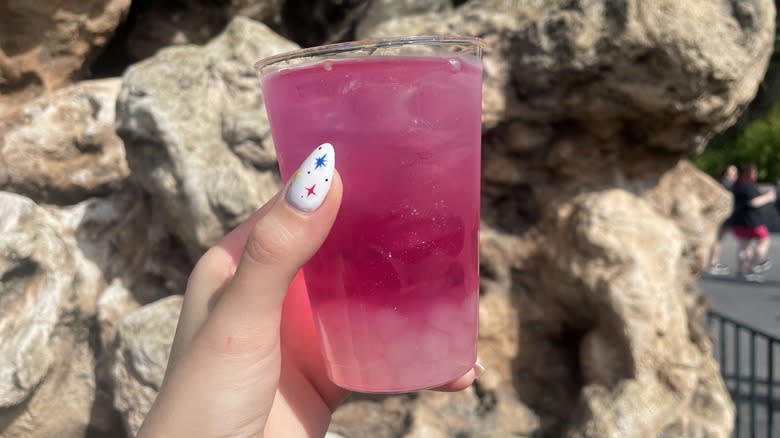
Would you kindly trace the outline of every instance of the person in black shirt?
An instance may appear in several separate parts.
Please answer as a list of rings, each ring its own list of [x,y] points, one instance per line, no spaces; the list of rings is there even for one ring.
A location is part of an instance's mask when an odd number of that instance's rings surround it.
[[[760,208],[776,201],[776,190],[771,189],[762,194],[755,185],[757,173],[755,165],[739,165],[739,176],[732,189],[734,200],[734,210],[730,220],[733,231],[739,242],[739,275],[749,281],[760,281],[764,279],[760,274],[768,270],[771,266],[767,256],[770,244],[769,233]]]
[[[728,275],[730,272],[729,267],[720,263],[721,247],[721,243],[726,233],[731,227],[730,218],[719,227],[716,241],[713,244],[710,252],[709,265],[705,271],[711,275]],[[737,178],[738,171],[735,165],[729,165],[718,172],[718,181],[726,190],[730,191]]]

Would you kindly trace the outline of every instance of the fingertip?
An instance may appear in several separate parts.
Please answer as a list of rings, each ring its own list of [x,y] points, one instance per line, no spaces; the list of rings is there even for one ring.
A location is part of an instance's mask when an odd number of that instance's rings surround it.
[[[329,143],[323,143],[314,149],[303,161],[298,169],[293,173],[287,186],[285,198],[288,205],[292,208],[304,213],[311,213],[319,209],[328,197],[334,179],[336,155],[333,146]]]
[[[474,368],[472,368],[462,376],[458,378],[439,387],[433,388],[434,391],[443,392],[456,392],[461,391],[469,387],[473,383],[476,378],[476,373]]]
[[[472,385],[474,381],[482,375],[483,375],[486,370],[480,359],[477,359],[473,367],[462,376],[444,385],[432,389],[435,391],[444,392],[455,392],[463,390]]]
[[[486,370],[485,366],[484,366],[479,358],[478,358],[473,367],[473,369],[475,373],[475,378],[479,378]]]

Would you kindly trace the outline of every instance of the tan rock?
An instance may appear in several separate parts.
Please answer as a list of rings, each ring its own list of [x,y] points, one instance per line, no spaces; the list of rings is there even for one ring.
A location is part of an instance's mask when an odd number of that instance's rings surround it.
[[[599,136],[604,136],[603,127],[638,147],[652,147],[681,152],[699,150],[713,133],[733,123],[739,109],[755,95],[773,46],[773,3],[768,0],[752,0],[733,7],[702,0],[682,2],[667,0],[650,2],[602,0],[575,4],[562,0],[544,2],[472,0],[451,13],[418,15],[387,20],[375,28],[371,36],[438,34],[480,35],[487,42],[489,49],[485,58],[484,123],[493,127],[498,121],[518,118],[528,121],[577,121]]]
[[[713,399],[728,400],[724,385],[700,385],[700,379],[711,381],[714,362],[709,350],[691,340],[686,294],[693,280],[684,255],[685,241],[677,224],[661,215],[641,199],[619,189],[575,196],[571,205],[558,207],[559,219],[543,228],[542,232],[551,238],[544,247],[538,266],[542,267],[540,281],[519,300],[521,335],[518,359],[521,397],[540,412],[568,419],[562,435],[574,437],[656,436],[680,418],[696,418],[695,424],[688,423],[692,437],[705,430],[719,431],[714,436],[728,436],[734,416],[731,403],[710,404],[718,408],[701,417],[690,415],[690,401],[697,387],[705,387]],[[544,353],[545,363],[534,363],[530,351]]]
[[[55,219],[32,201],[19,195],[0,192],[0,298],[3,308],[0,318],[0,424],[3,437],[75,437],[83,435],[89,424],[95,389],[94,360],[88,345],[92,314],[82,304],[97,295],[96,284],[82,276],[73,255],[75,248],[62,239],[59,225]]]
[[[279,22],[282,0],[234,0],[219,2],[204,0],[187,0],[180,2],[150,2],[139,5],[136,18],[133,23],[126,41],[127,51],[135,58],[141,60],[152,56],[159,50],[172,45],[204,44],[221,32],[233,16],[241,16],[269,24]]]
[[[123,144],[114,131],[115,100],[121,86],[118,78],[94,81],[86,81],[34,100],[20,107],[0,121],[0,189],[21,193],[41,202],[66,203],[77,202],[90,196],[103,195],[121,186],[129,175]]]
[[[232,17],[237,16],[241,16],[265,23],[271,23],[281,19],[279,18],[284,1],[282,0],[230,0],[227,10],[228,16]]]
[[[358,24],[355,32],[358,39],[362,39],[371,35],[376,27],[385,21],[399,17],[417,15],[425,13],[441,13],[452,9],[452,2],[449,0],[378,0],[369,2],[369,3]]]
[[[45,0],[36,2],[16,1],[0,2],[0,116],[17,101],[64,86],[80,75],[107,43],[129,8],[130,0],[76,0],[56,1]]]
[[[412,10],[411,16],[382,18],[361,25],[376,35],[459,33],[481,35],[491,47],[485,59],[484,140],[479,353],[488,370],[473,387],[459,394],[424,393],[396,396],[354,396],[335,413],[331,430],[345,437],[527,436],[534,433],[559,437],[725,437],[731,432],[735,411],[711,354],[712,347],[700,317],[705,310],[694,276],[729,200],[720,189],[681,158],[698,150],[708,136],[728,125],[754,93],[772,47],[774,9],[770,0],[723,3],[703,1],[529,1],[473,0],[444,14]],[[60,386],[80,400],[92,398],[101,406],[111,393],[130,433],[136,430],[160,385],[181,298],[175,297],[134,309],[182,287],[188,265],[166,230],[176,232],[193,258],[274,192],[274,157],[257,83],[250,66],[255,58],[295,47],[260,25],[238,18],[222,35],[203,48],[189,46],[165,50],[125,74],[118,121],[136,178],[153,200],[129,188],[103,198],[89,198],[71,207],[23,208],[14,195],[0,198],[0,210],[34,212],[1,215],[0,251],[0,301],[12,303],[14,328],[0,330],[0,358],[7,343],[26,352],[24,366],[0,368],[15,379],[0,378],[0,422],[6,435],[81,436],[89,420],[81,400],[54,414],[53,401],[62,404]],[[288,1],[287,24],[300,24],[296,41],[319,42],[347,35],[370,4],[364,1]],[[111,359],[111,389],[102,380],[107,364],[93,359],[79,333],[89,333]],[[96,313],[99,328],[84,331],[80,316]],[[48,246],[54,250],[23,258],[19,248]],[[19,316],[33,312],[52,317],[37,326]],[[48,292],[39,299],[18,300],[17,289],[36,297],[43,284]],[[30,272],[28,258],[45,267]],[[97,428],[112,430],[108,419]]]
[[[95,368],[96,380],[95,402],[92,412],[91,429],[99,432],[101,436],[108,436],[120,438],[127,435],[125,426],[121,413],[114,407],[115,386],[113,376],[113,368],[115,361],[115,354],[119,343],[117,333],[121,324],[125,317],[139,308],[139,304],[133,293],[126,288],[121,279],[115,278],[107,288],[101,293],[97,303],[97,331],[99,344],[93,347],[96,358],[96,364]]]
[[[155,203],[166,215],[169,229],[181,239],[194,258],[245,218],[276,192],[278,184],[275,174],[275,158],[258,81],[252,69],[253,62],[259,58],[297,47],[275,34],[264,25],[244,18],[236,18],[221,35],[204,47],[175,47],[164,50],[154,57],[133,66],[125,74],[117,108],[118,134],[125,140],[128,159],[136,181],[151,194]]]
[[[367,9],[374,2],[370,0],[284,0],[284,7],[282,11],[282,26],[285,36],[304,47],[310,47],[323,44],[345,41],[349,39],[356,26]]]
[[[647,200],[663,215],[673,219],[682,231],[686,246],[685,250],[690,256],[689,261],[692,272],[699,273],[705,267],[711,244],[715,238],[721,223],[727,219],[732,210],[732,196],[721,185],[684,159],[663,176],[654,189],[646,195]]]
[[[95,400],[91,411],[89,431],[100,436],[123,437],[125,433],[122,417],[113,405],[115,389],[112,372],[117,344],[116,334],[119,326],[126,316],[141,306],[182,290],[191,266],[185,251],[165,229],[159,213],[152,210],[146,195],[136,188],[126,188],[106,197],[89,199],[67,207],[49,206],[45,207],[59,223],[62,239],[74,249],[72,254],[82,278],[100,285],[93,294],[83,296],[81,307],[95,314],[90,327],[91,353],[95,358],[94,371],[95,384],[92,389]]]
[[[101,293],[97,303],[97,315],[100,332],[100,341],[105,351],[112,349],[120,326],[125,317],[132,313],[141,306],[130,291],[126,288],[121,280],[117,278]]]
[[[114,404],[122,414],[128,432],[132,437],[137,433],[161,386],[182,303],[183,296],[171,296],[145,306],[130,314],[123,320],[118,332],[118,347],[115,354],[115,363],[113,369],[113,378],[115,387]]]
[[[688,437],[695,437],[700,436],[710,438],[727,437],[726,431],[731,428],[735,418],[735,411],[728,391],[721,376],[721,372],[714,362],[708,362],[700,371],[698,380],[691,397],[687,402],[689,407],[676,421],[668,426],[659,437],[668,438],[683,436]],[[725,414],[724,418],[717,418],[721,414]]]
[[[482,431],[572,437],[729,436],[735,412],[711,356],[711,345],[700,318],[705,309],[694,276],[724,211],[723,192],[679,159],[700,149],[709,136],[729,125],[755,91],[767,62],[773,36],[773,2],[756,0],[729,6],[707,2],[650,2],[630,1],[553,2],[473,0],[449,13],[392,18],[378,25],[371,35],[450,34],[480,35],[490,47],[485,56],[482,233],[481,252],[480,355],[489,370],[476,385],[482,400],[495,400],[495,408],[477,419]],[[434,435],[451,432],[415,400],[410,408],[412,430]],[[386,409],[390,401],[383,400],[371,409]]]
[[[414,397],[406,395],[394,397],[388,397],[354,394],[334,413],[329,431],[340,434],[348,438],[370,436],[378,438],[390,438],[404,436],[408,431],[413,420],[411,410],[415,404]]]
[[[78,250],[74,254],[83,273],[101,281],[101,300],[104,288],[109,294],[116,287],[121,290],[127,290],[138,305],[144,305],[183,290],[192,265],[182,246],[167,230],[161,212],[153,208],[147,196],[139,188],[128,187],[105,197],[96,197],[68,206],[46,206],[47,210],[58,220],[63,231],[63,239],[72,243]]]
[[[96,381],[95,398],[90,420],[90,430],[102,436],[123,437],[125,429],[121,416],[113,405],[115,389],[112,372],[118,342],[116,334],[119,326],[126,316],[141,306],[182,290],[191,266],[183,249],[164,228],[159,214],[151,209],[149,200],[140,190],[131,188],[100,198],[90,198],[70,207],[46,207],[61,225],[63,239],[79,249],[73,253],[83,277],[92,278],[104,286],[89,300],[91,312],[96,312],[96,322],[91,326],[92,352],[96,360],[94,368]]]

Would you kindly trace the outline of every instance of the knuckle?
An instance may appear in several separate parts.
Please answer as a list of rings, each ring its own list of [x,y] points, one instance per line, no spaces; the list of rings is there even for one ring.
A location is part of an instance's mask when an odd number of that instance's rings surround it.
[[[285,226],[269,216],[267,220],[259,221],[253,228],[247,240],[244,251],[246,256],[256,263],[264,265],[271,265],[276,264],[284,259],[285,255],[289,252],[291,243],[294,237]]]
[[[209,289],[215,288],[231,278],[235,270],[236,266],[235,262],[231,256],[223,249],[218,247],[212,247],[205,252],[197,261],[188,279],[187,292],[192,290],[194,284],[207,285]]]
[[[199,258],[195,266],[194,271],[200,271],[213,270],[217,267],[224,265],[226,256],[224,251],[216,247],[211,247]]]

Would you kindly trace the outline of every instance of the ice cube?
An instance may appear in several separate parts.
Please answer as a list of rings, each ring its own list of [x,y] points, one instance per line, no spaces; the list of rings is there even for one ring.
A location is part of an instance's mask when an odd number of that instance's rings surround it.
[[[349,311],[350,327],[350,338],[356,358],[362,363],[381,361],[385,361],[385,342],[377,333],[373,318],[376,313],[376,308],[371,304],[364,301],[356,301],[350,303]]]
[[[427,310],[428,315],[427,319],[430,326],[448,333],[453,333],[457,330],[456,326],[460,324],[462,316],[459,303],[450,303],[442,299],[437,302],[430,304]]]
[[[343,364],[354,360],[355,354],[352,344],[351,338],[352,326],[348,314],[347,303],[343,300],[329,300],[319,304],[315,308],[315,319],[319,333],[321,337],[321,343],[326,357],[329,361]]]
[[[461,311],[463,316],[463,320],[464,324],[470,325],[476,323],[478,316],[479,296],[477,291],[471,293],[467,293],[461,304]]]
[[[450,352],[450,334],[436,329],[428,328],[418,335],[416,344],[417,348],[417,356],[421,362],[433,362],[446,360]]]
[[[398,337],[385,343],[385,356],[389,365],[393,368],[400,368],[419,359],[417,346],[418,338],[410,332],[409,335]]]
[[[376,361],[371,363],[361,363],[360,375],[362,379],[362,386],[373,391],[393,391],[398,389],[397,372],[387,361]]]
[[[397,307],[379,307],[373,317],[374,329],[379,337],[386,341],[390,341],[396,338],[403,336],[404,332],[409,326],[409,322],[408,318],[400,314]]]

